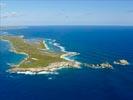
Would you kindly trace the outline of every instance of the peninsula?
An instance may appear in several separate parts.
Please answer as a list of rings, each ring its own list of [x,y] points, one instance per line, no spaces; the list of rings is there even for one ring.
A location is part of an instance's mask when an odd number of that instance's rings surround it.
[[[21,54],[27,55],[26,56],[26,58],[17,65],[12,65],[12,66],[9,70],[9,71],[14,73],[21,72],[25,72],[30,71],[28,72],[38,73],[44,71],[51,72],[61,68],[67,67],[71,68],[73,67],[78,68],[80,67],[80,63],[73,60],[68,60],[63,58],[62,55],[68,56],[71,54],[66,52],[61,52],[59,53],[53,52],[46,48],[46,45],[43,39],[32,40],[26,39],[25,40],[23,36],[7,35],[0,35],[0,40],[8,41],[9,42],[11,46],[11,50],[16,53]]]

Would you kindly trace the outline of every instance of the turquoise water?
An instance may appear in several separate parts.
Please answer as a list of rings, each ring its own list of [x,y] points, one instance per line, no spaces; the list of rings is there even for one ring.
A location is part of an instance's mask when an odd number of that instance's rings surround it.
[[[0,33],[7,32],[10,34],[20,35],[24,35],[27,39],[44,38],[55,40],[68,51],[77,52],[81,54],[73,58],[78,61],[88,63],[101,63],[106,61],[112,64],[113,60],[123,59],[127,59],[130,63],[130,65],[126,66],[117,65],[113,65],[114,69],[97,69],[87,68],[82,65],[82,69],[64,69],[57,71],[60,73],[57,75],[31,75],[11,74],[5,71],[10,67],[7,63],[18,63],[26,56],[22,55],[19,55],[9,51],[9,44],[5,42],[0,42],[0,60],[1,58],[0,65],[0,100],[89,100],[87,99],[94,100],[132,100],[133,96],[133,49],[133,27],[103,26],[34,26],[24,29],[18,29],[6,30],[0,31]]]

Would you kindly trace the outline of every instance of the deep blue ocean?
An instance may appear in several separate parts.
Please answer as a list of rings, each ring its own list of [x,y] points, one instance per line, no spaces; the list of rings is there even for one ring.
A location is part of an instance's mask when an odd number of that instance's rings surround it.
[[[55,75],[56,74],[34,75],[12,74],[6,71],[10,68],[9,64],[15,64],[20,62],[25,56],[23,55],[19,55],[9,51],[10,47],[8,43],[0,41],[0,100],[133,100],[133,27],[125,26],[31,26],[27,28],[17,29],[9,29],[0,31],[0,35],[6,32],[9,34],[22,35],[27,39],[40,38],[55,39],[59,43],[68,51],[77,52],[81,54],[74,57],[74,59],[81,62],[90,63],[96,63],[107,62],[111,63],[116,60],[121,59],[125,59],[129,61],[131,65],[125,66],[117,65],[113,65],[114,69],[99,69],[87,68],[82,65],[82,69],[64,69],[58,70],[59,74]]]

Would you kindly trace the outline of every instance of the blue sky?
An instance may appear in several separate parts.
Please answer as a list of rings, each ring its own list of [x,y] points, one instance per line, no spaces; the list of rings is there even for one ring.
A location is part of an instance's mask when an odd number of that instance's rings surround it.
[[[0,0],[1,16],[1,25],[133,25],[133,0]]]

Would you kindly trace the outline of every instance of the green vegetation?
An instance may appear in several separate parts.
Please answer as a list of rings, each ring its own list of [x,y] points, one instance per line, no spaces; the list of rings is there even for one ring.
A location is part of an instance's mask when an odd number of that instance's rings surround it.
[[[64,59],[60,58],[61,54],[62,53],[57,53],[59,54],[46,50],[45,46],[43,42],[43,40],[36,40],[38,41],[32,40],[28,40],[18,36],[6,35],[0,35],[0,40],[8,40],[11,44],[11,48],[14,52],[19,53],[25,53],[29,56],[27,56],[27,59],[23,60],[18,66],[18,67],[23,68],[29,68],[44,67],[48,66],[50,63],[59,62],[65,61]]]

